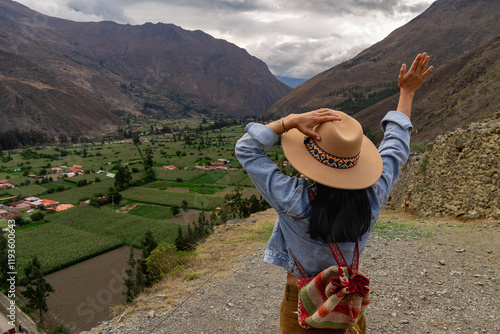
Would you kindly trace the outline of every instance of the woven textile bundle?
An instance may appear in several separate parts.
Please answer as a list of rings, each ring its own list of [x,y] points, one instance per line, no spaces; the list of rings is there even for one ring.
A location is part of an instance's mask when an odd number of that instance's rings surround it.
[[[356,333],[357,321],[370,303],[369,288],[368,290],[369,281],[365,276],[360,273],[353,274],[352,270],[347,266],[331,266],[314,277],[299,279],[298,285],[299,291],[299,307],[298,312],[300,325],[305,328],[345,329],[347,332]]]

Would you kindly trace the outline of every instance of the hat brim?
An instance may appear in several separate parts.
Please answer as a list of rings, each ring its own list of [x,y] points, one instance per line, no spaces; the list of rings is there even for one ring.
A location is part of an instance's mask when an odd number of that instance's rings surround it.
[[[316,160],[308,151],[304,143],[304,139],[305,135],[296,129],[292,129],[282,135],[282,146],[285,154],[288,160],[296,170],[310,179],[319,183],[333,188],[354,190],[367,188],[376,183],[382,174],[383,166],[382,159],[375,145],[364,135],[363,138],[360,154],[357,164],[353,167],[346,169],[339,169],[327,166]]]

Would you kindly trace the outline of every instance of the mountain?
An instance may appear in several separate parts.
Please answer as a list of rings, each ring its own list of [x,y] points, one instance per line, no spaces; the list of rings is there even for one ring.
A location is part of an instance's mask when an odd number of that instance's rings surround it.
[[[294,89],[270,108],[265,116],[273,118],[292,113],[303,112],[323,107],[330,107],[354,114],[387,98],[397,101],[393,95],[398,94],[397,79],[400,66],[405,61],[409,66],[417,53],[427,51],[436,70],[468,52],[489,42],[500,33],[500,2],[491,0],[437,0],[426,11],[405,25],[397,29],[384,39],[363,51],[355,57],[321,73]],[[437,70],[429,76],[429,81],[436,77]],[[390,108],[395,108],[396,104],[393,102]],[[417,94],[423,96],[422,90]]]
[[[69,133],[75,131],[86,134],[89,130],[88,120],[95,125],[103,123],[102,127],[91,129],[94,134],[108,128],[115,128],[123,124],[115,115],[130,114],[160,118],[172,118],[203,114],[232,116],[259,115],[291,90],[272,75],[265,63],[250,55],[244,50],[226,41],[214,38],[200,31],[188,31],[171,24],[122,25],[111,22],[75,22],[46,16],[10,0],[0,0],[0,47],[3,59],[9,59],[8,63],[0,62],[0,107],[1,131],[20,126],[57,133]]]
[[[419,143],[432,139],[443,133],[482,119],[492,118],[500,109],[500,52],[500,36],[494,39],[439,68],[430,75],[416,94],[413,102],[412,113],[412,122],[415,131],[412,135],[412,142]],[[373,105],[355,115],[356,119],[366,128],[370,129],[376,141],[381,140],[383,135],[379,125],[380,120],[387,111],[395,108],[399,94]]]
[[[306,81],[307,81],[306,79],[294,78],[287,77],[285,76],[281,76],[277,75],[276,78],[288,86],[292,88],[295,88]]]

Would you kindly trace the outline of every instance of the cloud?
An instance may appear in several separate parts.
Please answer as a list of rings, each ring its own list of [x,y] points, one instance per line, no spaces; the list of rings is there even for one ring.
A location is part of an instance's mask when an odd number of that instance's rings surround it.
[[[121,23],[140,24],[151,22],[173,23],[187,30],[201,30],[217,38],[222,38],[243,48],[266,63],[274,74],[298,78],[309,78],[354,56],[365,48],[381,40],[394,30],[412,19],[427,8],[433,0],[239,0],[65,0],[17,0],[33,9],[49,15],[80,21],[110,20]]]
[[[92,0],[87,0],[83,1],[79,0],[69,0],[67,3],[67,7],[75,11],[100,17],[106,20],[113,21],[119,23],[132,23],[133,20],[124,14],[124,10],[112,1]]]

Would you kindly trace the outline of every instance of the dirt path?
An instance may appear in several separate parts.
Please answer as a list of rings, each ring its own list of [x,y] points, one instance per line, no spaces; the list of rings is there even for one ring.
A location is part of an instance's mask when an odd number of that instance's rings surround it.
[[[500,223],[496,221],[463,222],[446,219],[424,219],[386,210],[381,216],[361,259],[361,270],[371,279],[372,302],[367,313],[368,333],[500,333],[499,282],[500,256]],[[255,226],[243,226],[219,231],[198,249],[198,262],[186,272],[199,272],[199,280],[185,281],[172,279],[161,283],[127,310],[118,310],[121,316],[102,324],[89,333],[274,333],[279,333],[279,309],[283,293],[285,278],[284,270],[264,263],[261,259],[275,216],[271,209],[251,217],[258,220]],[[212,269],[203,267],[202,263],[213,263]]]

